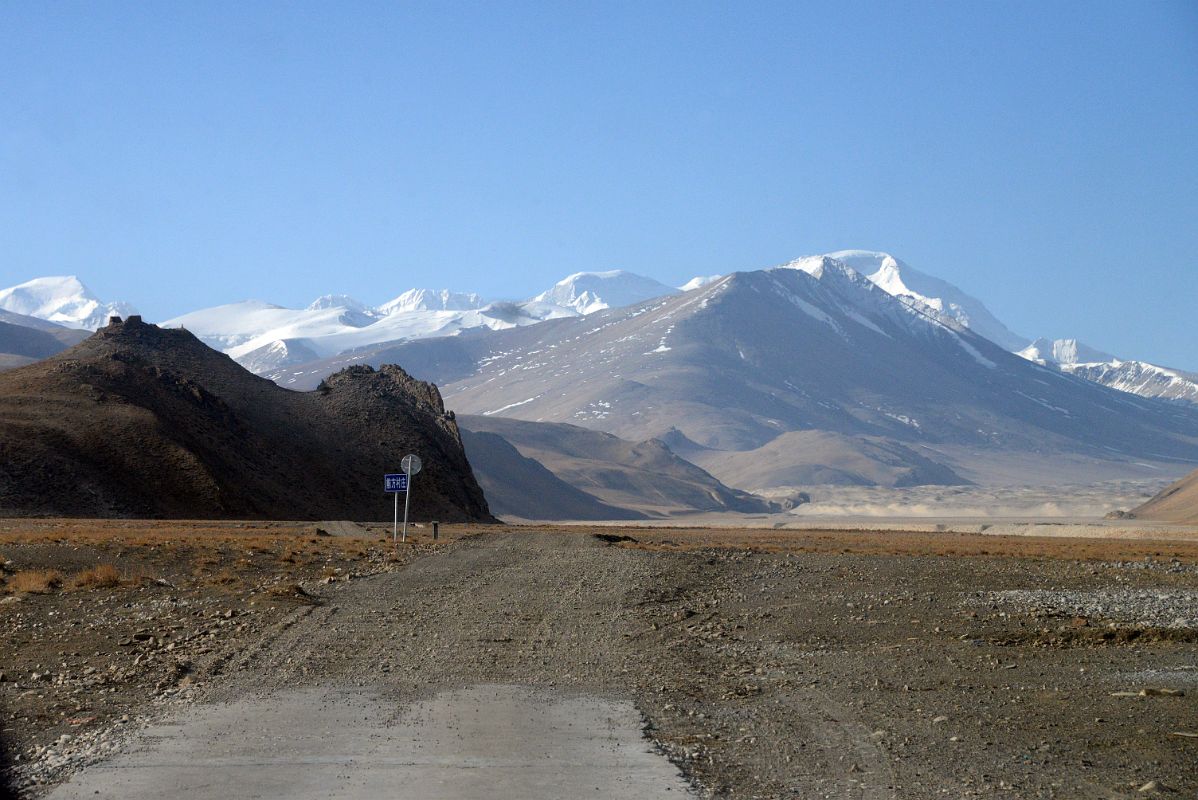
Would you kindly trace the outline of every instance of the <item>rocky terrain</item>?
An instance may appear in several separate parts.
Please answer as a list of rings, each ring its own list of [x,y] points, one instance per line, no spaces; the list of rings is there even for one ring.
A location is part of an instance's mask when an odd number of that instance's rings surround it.
[[[79,567],[117,556],[170,583],[18,594],[0,606],[5,727],[21,757],[17,771],[31,796],[88,760],[121,748],[142,715],[161,716],[183,702],[261,698],[278,689],[328,685],[373,686],[402,706],[445,688],[502,683],[631,699],[646,717],[647,732],[704,796],[724,798],[839,797],[861,798],[1190,796],[1198,790],[1198,672],[1195,667],[1198,542],[1043,539],[944,534],[643,529],[517,528],[494,533],[456,526],[433,548],[422,535],[393,563],[379,539],[324,537],[292,528],[191,531],[152,526],[125,534],[111,527],[80,541],[48,523],[13,522],[0,540],[16,566],[73,555]],[[184,575],[181,568],[206,554],[255,564],[238,591]],[[309,551],[292,565],[283,551]]]
[[[391,498],[382,492],[382,474],[397,471],[403,453],[417,452],[427,465],[412,496],[414,519],[491,520],[486,501],[471,472],[453,415],[445,410],[436,386],[412,379],[399,367],[353,367],[330,376],[317,391],[297,394],[254,375],[183,330],[164,330],[134,318],[108,325],[81,344],[45,360],[0,374],[0,513],[8,515],[51,515],[306,519],[391,517]]]
[[[123,732],[162,705],[189,699],[199,684],[220,676],[228,659],[298,608],[318,603],[332,585],[394,568],[433,549],[427,531],[415,532],[401,551],[391,546],[382,527],[376,538],[331,536],[335,526],[289,523],[172,523],[36,521],[0,522],[0,639],[0,722],[25,786],[35,786],[116,748]]]

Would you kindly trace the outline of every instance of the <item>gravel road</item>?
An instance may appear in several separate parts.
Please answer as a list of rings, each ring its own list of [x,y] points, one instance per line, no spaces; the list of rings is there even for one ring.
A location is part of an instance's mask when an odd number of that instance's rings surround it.
[[[403,712],[452,693],[488,686],[520,686],[542,698],[584,697],[635,705],[654,744],[703,796],[735,798],[1136,797],[1176,790],[1189,797],[1198,790],[1197,694],[1170,685],[1171,676],[1191,676],[1198,656],[1193,629],[1111,626],[1106,618],[1069,618],[1044,603],[1024,609],[998,600],[1013,591],[1091,592],[1117,586],[1129,597],[1150,589],[1162,597],[1189,597],[1196,585],[1193,569],[1147,570],[1120,564],[1046,559],[776,552],[710,548],[668,552],[575,530],[472,535],[396,571],[318,588],[322,603],[297,608],[198,678],[193,694],[200,703],[254,705],[293,691],[359,691]]]

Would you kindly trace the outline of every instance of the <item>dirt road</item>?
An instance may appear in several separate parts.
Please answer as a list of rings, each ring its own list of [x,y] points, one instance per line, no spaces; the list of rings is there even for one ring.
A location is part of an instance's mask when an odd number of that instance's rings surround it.
[[[1074,561],[1057,557],[811,552],[759,552],[738,548],[675,548],[686,533],[656,533],[653,543],[608,540],[576,531],[482,533],[392,572],[321,588],[322,603],[295,609],[232,657],[212,666],[202,678],[200,701],[253,707],[293,691],[354,691],[396,710],[395,722],[414,707],[481,686],[522,686],[546,703],[575,696],[634,705],[646,719],[648,734],[703,795],[722,797],[1142,797],[1154,791],[1198,792],[1198,717],[1198,574],[1190,563]],[[1070,608],[1105,597],[1086,618]]]

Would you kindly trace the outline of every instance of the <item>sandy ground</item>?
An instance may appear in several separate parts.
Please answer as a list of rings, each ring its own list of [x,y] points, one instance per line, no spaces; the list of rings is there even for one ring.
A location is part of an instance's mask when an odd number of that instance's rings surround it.
[[[380,538],[314,537],[309,525],[267,530],[283,544],[251,560],[250,577],[238,589],[207,583],[205,571],[186,584],[197,554],[265,534],[158,522],[131,533],[119,523],[91,524],[92,542],[84,548],[70,523],[1,523],[0,550],[18,569],[39,559],[80,565],[118,556],[173,584],[57,590],[0,605],[5,729],[28,793],[35,795],[95,761],[136,751],[141,720],[166,721],[221,704],[251,706],[280,692],[335,687],[376,693],[402,712],[446,693],[492,684],[629,705],[645,718],[647,734],[703,797],[1125,797],[1198,792],[1198,541],[1018,537],[930,532],[535,528],[515,529],[450,528],[435,546],[419,530],[397,560]],[[281,560],[289,536],[312,546],[310,559]]]

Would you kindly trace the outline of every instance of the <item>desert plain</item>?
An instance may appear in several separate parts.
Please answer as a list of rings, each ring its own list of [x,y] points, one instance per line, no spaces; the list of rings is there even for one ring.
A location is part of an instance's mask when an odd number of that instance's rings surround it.
[[[317,728],[346,708],[385,708],[371,724],[377,732],[447,692],[532,692],[542,703],[602,701],[620,705],[680,789],[661,796],[915,798],[1193,796],[1198,790],[1198,531],[1156,529],[1153,538],[1007,536],[946,531],[784,530],[558,525],[444,525],[436,542],[425,525],[396,546],[385,524],[45,520],[0,521],[4,582],[0,604],[0,701],[11,777],[25,797],[129,796],[137,769],[103,770],[154,746],[165,724],[210,708],[282,708],[307,691],[325,698],[286,726]],[[325,796],[354,796],[355,767],[336,770]],[[203,797],[203,788],[175,775],[176,790]],[[479,795],[506,796],[501,782]]]

